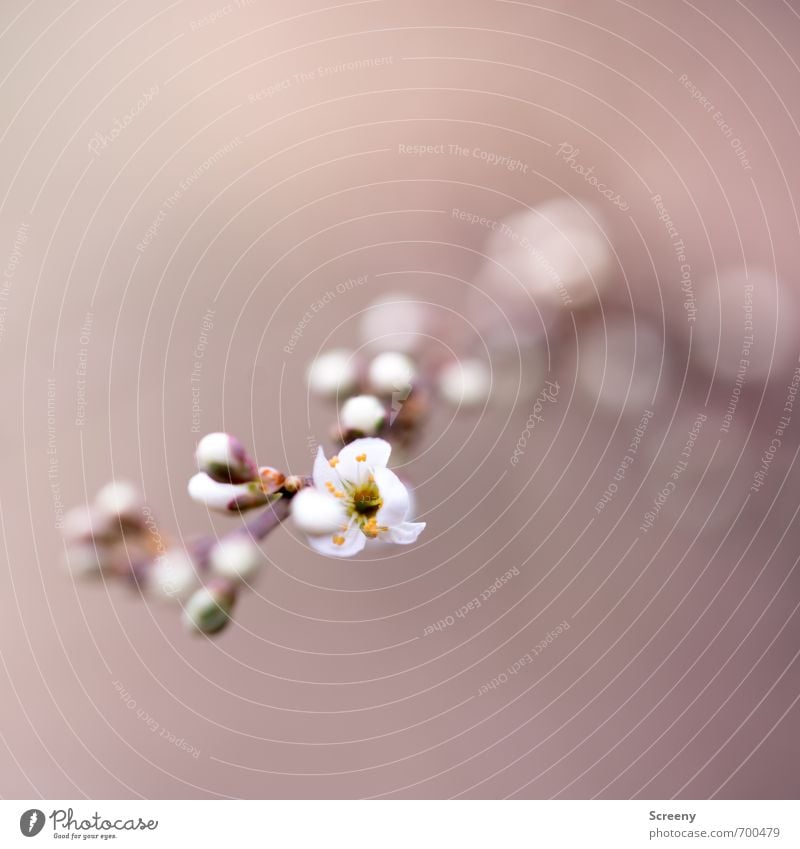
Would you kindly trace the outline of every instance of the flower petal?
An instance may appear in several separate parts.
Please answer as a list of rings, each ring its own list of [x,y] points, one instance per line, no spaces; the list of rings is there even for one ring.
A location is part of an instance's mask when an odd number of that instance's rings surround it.
[[[333,484],[337,489],[341,489],[341,480],[337,470],[330,465],[330,461],[326,458],[322,448],[320,445],[315,460],[313,470],[313,480],[315,488],[324,492],[327,491],[327,482]]]
[[[391,527],[403,523],[408,516],[409,510],[409,497],[407,489],[394,472],[384,467],[374,468],[373,474],[381,496],[383,503],[376,516],[377,525]]]
[[[403,545],[409,544],[415,542],[420,534],[426,527],[426,523],[419,523],[405,522],[401,524],[390,528],[389,532],[389,536],[392,542]]]
[[[363,550],[367,539],[358,527],[354,526],[342,534],[345,543],[338,545],[333,542],[333,536],[317,537],[308,536],[308,542],[310,546],[323,555],[343,558],[353,556]]]
[[[359,479],[359,469],[360,463],[355,459],[359,456],[366,455],[365,465],[371,469],[386,467],[391,453],[391,445],[385,440],[379,438],[369,437],[355,440],[342,448],[338,455],[339,461],[337,468],[342,478],[346,480],[355,481]]]
[[[204,472],[199,472],[190,479],[188,486],[189,495],[194,500],[206,505],[210,509],[225,512],[235,512],[261,506],[267,503],[268,497],[265,493],[252,484],[229,484],[216,481]]]

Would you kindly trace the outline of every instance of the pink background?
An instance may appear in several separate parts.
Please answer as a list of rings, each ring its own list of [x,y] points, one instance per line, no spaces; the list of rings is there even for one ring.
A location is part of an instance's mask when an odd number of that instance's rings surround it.
[[[686,243],[695,292],[713,295],[693,333],[717,333],[716,272],[727,267],[761,267],[796,291],[800,15],[791,2],[489,2],[442,0],[222,4],[221,0],[39,3],[5,0],[0,21],[2,103],[0,367],[4,389],[0,617],[0,795],[23,797],[795,797],[799,772],[797,422],[793,422],[761,492],[745,499],[782,407],[791,368],[765,386],[751,380],[725,439],[718,430],[732,382],[710,380],[691,357],[674,252],[650,197],[660,193]],[[379,294],[403,288],[464,322],[487,232],[452,217],[454,207],[492,218],[565,194],[595,204],[615,251],[614,280],[594,312],[570,315],[550,342],[550,370],[562,387],[516,468],[508,463],[532,405],[498,401],[475,415],[439,409],[403,471],[416,485],[419,513],[429,526],[417,547],[350,561],[324,560],[284,527],[266,542],[270,572],[239,605],[234,625],[215,642],[184,635],[177,612],[115,585],[75,583],[61,568],[60,513],[115,476],[139,483],[164,533],[206,533],[212,520],[185,495],[194,444],[190,379],[206,310],[214,310],[198,386],[202,432],[226,428],[253,447],[260,462],[307,472],[310,440],[323,440],[332,411],[306,397],[303,370],[320,347],[356,345],[357,315]],[[575,380],[582,329],[618,310],[656,328],[669,366],[641,452],[613,504],[598,515],[594,507],[617,467],[639,417],[603,413]],[[651,533],[637,529],[708,397],[708,418],[685,479]],[[528,172],[503,170],[473,156],[401,154],[403,144],[457,145],[519,158]],[[621,212],[555,155],[565,142],[631,206]],[[309,305],[342,280],[369,278],[316,313],[291,355],[282,350]],[[426,627],[456,612],[513,566],[520,572],[478,610],[425,637]],[[566,619],[571,627],[501,687],[477,694]],[[758,347],[769,352],[775,330],[769,291],[756,292]],[[746,151],[747,169],[712,116],[718,111]],[[708,112],[679,81],[684,73],[715,108]],[[149,245],[137,250],[161,209],[163,219]],[[119,118],[127,127],[95,151]],[[630,371],[653,372],[631,354]],[[317,69],[370,59],[323,75]]]

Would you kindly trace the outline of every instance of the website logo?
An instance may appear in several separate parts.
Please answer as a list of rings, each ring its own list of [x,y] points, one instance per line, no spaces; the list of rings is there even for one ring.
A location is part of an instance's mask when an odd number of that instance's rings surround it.
[[[45,822],[45,815],[41,810],[33,808],[26,811],[20,816],[20,829],[22,834],[28,837],[32,837],[38,835],[44,826]]]

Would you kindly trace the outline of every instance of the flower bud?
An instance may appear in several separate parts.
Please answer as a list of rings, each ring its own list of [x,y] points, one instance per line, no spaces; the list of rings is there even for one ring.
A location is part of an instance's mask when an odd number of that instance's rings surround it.
[[[266,466],[258,468],[258,476],[263,490],[267,493],[274,493],[280,490],[284,485],[286,479],[283,473],[272,467]]]
[[[198,587],[199,579],[195,564],[188,552],[180,548],[171,548],[155,558],[147,573],[147,587],[156,595],[164,599],[173,600],[180,600],[185,599]]]
[[[256,465],[238,439],[226,433],[216,432],[204,436],[198,444],[196,451],[196,458],[198,469],[208,475],[216,481],[233,484],[240,484],[255,480],[258,476]]]
[[[344,349],[334,349],[318,356],[312,363],[307,372],[307,380],[309,388],[313,393],[325,397],[335,397],[346,394],[354,388],[357,378],[356,364],[353,353]]]
[[[371,395],[360,395],[348,399],[343,406],[340,413],[340,422],[343,430],[360,433],[366,436],[372,436],[378,433],[385,421],[386,413],[384,406],[377,398]]]
[[[491,389],[492,378],[490,369],[484,361],[477,359],[467,359],[454,362],[445,367],[440,374],[439,379],[440,390],[447,401],[456,406],[473,406],[485,403],[489,396]]]
[[[222,578],[215,578],[199,589],[192,595],[186,603],[183,613],[183,624],[191,632],[211,635],[219,632],[228,624],[237,593],[235,582]]]
[[[141,521],[141,512],[144,505],[143,499],[138,489],[132,484],[126,481],[112,481],[100,489],[95,498],[95,506],[103,514],[107,516],[137,522]]]
[[[311,536],[322,536],[339,531],[346,522],[345,510],[339,500],[318,490],[311,488],[305,488],[295,495],[291,502],[291,514],[296,527],[301,531]]]
[[[243,511],[268,504],[269,498],[258,483],[231,484],[218,482],[205,473],[201,472],[191,478],[188,485],[188,491],[191,498],[213,510],[221,512],[236,512]]]
[[[368,376],[371,387],[379,394],[390,396],[394,393],[403,393],[407,395],[410,391],[412,382],[415,376],[415,367],[413,361],[403,353],[388,351],[380,354],[373,359],[369,367]]]
[[[249,582],[254,579],[265,564],[264,557],[258,545],[248,537],[239,534],[220,540],[211,551],[209,558],[212,571],[217,576],[233,580]]]

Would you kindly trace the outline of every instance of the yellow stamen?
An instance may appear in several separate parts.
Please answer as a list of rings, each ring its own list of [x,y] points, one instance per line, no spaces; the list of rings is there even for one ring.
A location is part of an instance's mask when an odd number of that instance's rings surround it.
[[[340,461],[338,457],[339,456],[334,456],[329,460],[329,464],[331,468],[335,468],[336,466]]]
[[[336,535],[332,537],[332,541],[335,545],[340,546],[344,544],[345,542],[345,537],[337,535]]]
[[[365,462],[368,456],[364,453],[361,454],[356,456],[355,458],[357,462]]]
[[[369,539],[376,539],[381,532],[388,532],[388,526],[378,526],[376,518],[372,517],[365,522],[362,527],[362,531]]]

